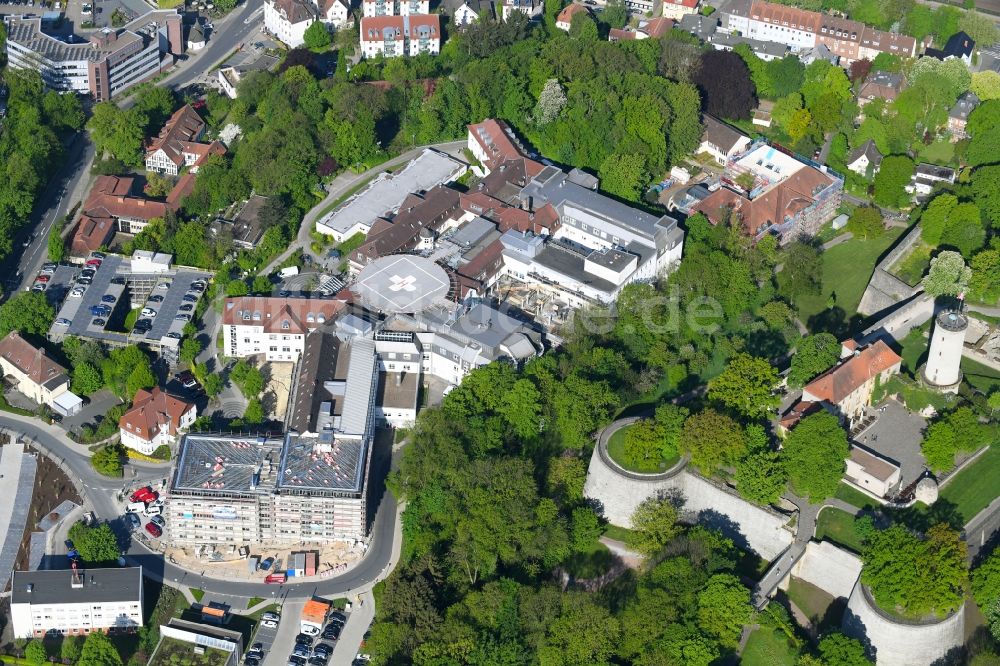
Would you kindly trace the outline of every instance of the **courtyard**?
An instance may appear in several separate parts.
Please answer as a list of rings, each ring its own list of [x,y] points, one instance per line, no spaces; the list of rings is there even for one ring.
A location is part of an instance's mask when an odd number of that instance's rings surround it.
[[[899,402],[890,398],[872,408],[875,419],[868,427],[856,434],[854,438],[859,444],[892,461],[899,465],[901,470],[901,486],[904,488],[919,478],[925,468],[925,462],[920,447],[926,425],[925,419],[918,415],[910,412]]]

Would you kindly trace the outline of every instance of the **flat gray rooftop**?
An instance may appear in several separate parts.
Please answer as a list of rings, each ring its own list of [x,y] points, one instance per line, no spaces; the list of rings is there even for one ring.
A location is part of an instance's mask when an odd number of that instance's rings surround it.
[[[251,493],[268,492],[274,488],[275,473],[269,475],[266,471],[268,460],[275,472],[279,460],[282,442],[275,439],[199,434],[190,434],[183,437],[171,488],[175,490],[210,493]]]
[[[369,445],[365,440],[335,438],[333,433],[326,432],[316,436],[301,436],[294,433],[287,433],[283,451],[277,485],[279,490],[332,491],[360,493],[363,487],[365,466]]]
[[[16,571],[13,575],[11,603],[49,604],[64,603],[94,603],[124,601],[137,601],[141,598],[142,582],[142,567],[123,568],[82,569],[79,573],[82,584],[79,588],[73,586],[73,572],[69,570]]]
[[[446,154],[426,148],[421,154],[400,171],[394,174],[382,174],[364,190],[336,209],[317,220],[317,230],[323,233],[345,234],[358,223],[369,225],[377,218],[395,211],[409,194],[425,191],[449,181],[458,175],[465,165]]]
[[[360,272],[356,282],[351,288],[368,308],[376,312],[395,313],[410,313],[417,312],[445,300],[450,289],[451,282],[447,272],[432,260],[414,255],[390,255],[371,262]]]

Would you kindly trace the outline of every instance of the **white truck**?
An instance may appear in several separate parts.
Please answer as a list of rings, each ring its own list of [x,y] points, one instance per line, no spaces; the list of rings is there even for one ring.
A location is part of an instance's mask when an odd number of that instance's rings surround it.
[[[128,503],[125,508],[126,512],[133,513],[140,513],[144,512],[146,508],[146,504],[140,501]]]
[[[286,278],[298,275],[299,273],[299,268],[296,266],[293,266],[284,268],[279,271],[279,277]]]

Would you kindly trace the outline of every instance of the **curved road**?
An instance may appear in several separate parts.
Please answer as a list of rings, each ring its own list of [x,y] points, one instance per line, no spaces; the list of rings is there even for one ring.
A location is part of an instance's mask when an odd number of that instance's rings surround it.
[[[146,574],[155,580],[198,588],[215,597],[230,596],[244,599],[255,596],[268,597],[273,595],[290,599],[305,599],[315,595],[335,597],[365,589],[388,573],[394,565],[393,541],[397,521],[396,502],[387,490],[378,508],[372,529],[369,551],[357,565],[341,575],[321,580],[313,580],[279,586],[219,579],[194,573],[166,561],[161,554],[151,552],[135,540],[129,539],[127,558],[131,564],[142,565]],[[114,497],[121,489],[123,481],[100,476],[90,465],[86,447],[72,442],[56,427],[41,423],[32,418],[3,413],[0,417],[0,429],[22,433],[40,449],[64,468],[80,491],[84,500],[101,520],[109,522],[119,535],[129,535]],[[134,465],[139,479],[162,476],[165,469],[163,465]]]

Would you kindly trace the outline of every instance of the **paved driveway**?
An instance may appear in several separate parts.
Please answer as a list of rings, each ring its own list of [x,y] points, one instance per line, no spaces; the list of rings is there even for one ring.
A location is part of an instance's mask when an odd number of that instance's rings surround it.
[[[855,441],[867,448],[899,464],[901,468],[901,484],[904,488],[917,479],[924,470],[925,462],[920,447],[926,422],[921,416],[908,412],[904,406],[891,398],[876,407],[885,408],[885,412],[876,412],[877,417],[873,424],[856,435]]]
[[[112,407],[121,404],[121,400],[109,391],[103,389],[89,397],[90,402],[82,407],[81,411],[71,416],[64,417],[60,424],[67,432],[79,432],[83,425],[89,424],[93,427],[97,425],[99,418],[103,418]]]
[[[295,638],[298,634],[300,629],[300,616],[305,604],[304,600],[287,601],[282,607],[280,624],[272,641],[271,649],[265,656],[263,666],[286,666],[288,659],[295,645]]]

